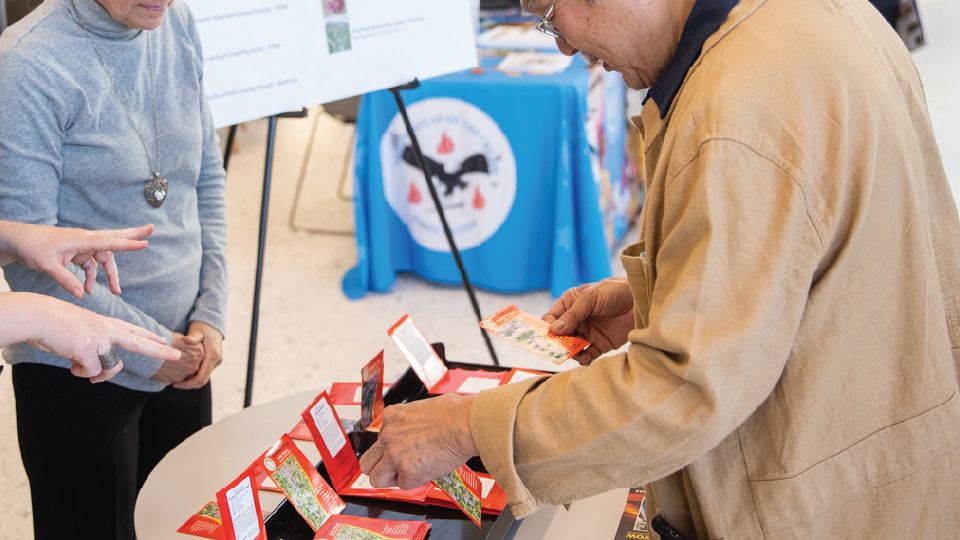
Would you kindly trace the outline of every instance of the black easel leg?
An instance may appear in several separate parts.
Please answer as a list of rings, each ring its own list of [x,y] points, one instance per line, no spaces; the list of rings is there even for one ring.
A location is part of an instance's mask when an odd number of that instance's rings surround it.
[[[400,90],[415,88],[419,86],[419,81],[415,80],[405,85],[389,89],[393,94],[411,140],[411,145],[418,165],[424,173],[427,185],[440,219],[445,235],[461,275],[463,284],[467,292],[479,324],[483,318],[471,283],[469,279],[451,231],[446,220],[444,211],[435,187],[425,166],[423,156],[416,137],[404,103],[400,94]],[[481,328],[479,330],[484,339],[494,365],[500,365],[488,333]]]
[[[224,151],[223,160],[223,167],[225,171],[228,169],[229,162],[231,157],[238,125],[232,125],[229,129],[227,138],[226,147]]]
[[[266,235],[272,165],[277,121],[277,116],[270,116],[269,120],[261,210],[257,261],[251,329],[244,403],[245,408],[251,406],[252,396],[257,339],[261,285]]]

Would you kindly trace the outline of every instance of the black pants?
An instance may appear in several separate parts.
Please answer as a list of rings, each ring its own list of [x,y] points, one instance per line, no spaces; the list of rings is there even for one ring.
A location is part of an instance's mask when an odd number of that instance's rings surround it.
[[[210,384],[198,390],[177,390],[169,387],[158,393],[139,392],[108,383],[92,384],[85,379],[75,377],[66,369],[34,364],[18,364],[13,367],[12,379],[15,392],[19,443],[23,463],[30,483],[36,540],[61,540],[69,538],[100,540],[135,540],[133,516],[137,494],[151,471],[167,453],[189,436],[210,423],[212,414]]]

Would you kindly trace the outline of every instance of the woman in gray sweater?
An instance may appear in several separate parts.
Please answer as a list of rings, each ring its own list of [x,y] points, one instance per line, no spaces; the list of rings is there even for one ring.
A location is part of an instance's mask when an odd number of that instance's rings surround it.
[[[70,361],[22,343],[5,348],[4,357],[13,367],[21,455],[30,481],[36,539],[67,538],[82,530],[86,538],[134,538],[133,513],[137,490],[165,453],[211,420],[209,374],[220,363],[227,293],[224,171],[212,119],[203,91],[202,56],[195,23],[186,5],[168,0],[49,0],[0,36],[0,219],[84,229],[121,229],[152,222],[156,227],[147,251],[116,253],[116,264],[125,277],[122,295],[112,295],[104,279],[80,300],[68,295],[51,277],[15,262],[4,269],[11,290],[44,294],[148,329],[182,352],[181,361],[169,362],[118,350],[125,368],[106,384],[92,385],[69,374]]]

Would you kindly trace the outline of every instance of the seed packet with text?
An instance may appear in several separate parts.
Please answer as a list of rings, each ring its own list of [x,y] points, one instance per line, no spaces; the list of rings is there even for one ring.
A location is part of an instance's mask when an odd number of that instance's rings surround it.
[[[363,430],[378,430],[382,424],[384,407],[383,394],[384,351],[382,349],[378,355],[362,368],[361,416],[360,421]]]
[[[508,341],[540,357],[557,364],[562,363],[590,345],[589,341],[573,336],[559,336],[549,331],[549,324],[541,319],[521,310],[511,303],[494,314],[484,319],[480,324],[483,328]]]
[[[442,360],[419,329],[415,325],[409,315],[405,315],[388,330],[388,334],[398,346],[416,374],[428,389],[432,388],[440,382],[447,370]]]
[[[509,372],[505,374],[500,384],[502,385],[515,383],[545,375],[550,375],[550,373],[542,372],[534,370],[530,370],[517,368],[512,368]]]
[[[452,393],[462,395],[474,395],[483,390],[498,387],[504,375],[504,372],[492,372],[456,368],[447,370],[440,382],[428,390],[430,394],[439,395]]]
[[[376,539],[397,540],[423,540],[431,527],[429,523],[421,521],[397,521],[345,515],[338,515],[331,518],[321,529],[313,540],[372,540]]]
[[[439,478],[431,482],[445,492],[453,501],[476,525],[480,527],[481,511],[481,493],[482,485],[476,474],[464,464],[459,469]]]
[[[215,540],[224,540],[219,505],[215,502],[210,502],[183,524],[177,531],[178,532]],[[269,513],[264,511],[261,515],[265,518]]]
[[[499,515],[506,506],[506,495],[504,490],[487,474],[477,472],[476,474],[481,484],[481,513],[486,514]],[[430,505],[452,508],[459,508],[448,494],[434,484],[427,496],[427,504]]]
[[[314,442],[322,457],[323,462],[338,494],[345,496],[358,496],[407,501],[423,504],[429,485],[412,490],[401,490],[397,488],[376,488],[369,484],[368,477],[361,472],[359,462],[354,450],[347,437],[346,432],[326,392],[322,392],[301,414],[305,422],[313,435]]]
[[[331,401],[334,405],[361,405],[361,383],[346,382],[333,382],[329,394]]]
[[[332,515],[341,512],[346,506],[307,459],[288,435],[284,434],[280,440],[276,443],[259,458],[258,464],[275,483],[315,532]]]
[[[256,464],[249,466],[243,474],[216,494],[218,508],[221,517],[223,540],[267,540],[259,498],[256,488],[257,480]]]

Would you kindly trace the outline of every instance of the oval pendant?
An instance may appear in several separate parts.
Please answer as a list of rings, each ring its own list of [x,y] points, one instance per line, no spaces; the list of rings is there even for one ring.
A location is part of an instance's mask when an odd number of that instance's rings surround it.
[[[158,208],[165,202],[168,192],[168,182],[164,179],[159,177],[159,175],[155,175],[153,179],[147,182],[144,188],[144,197],[147,203],[154,208]]]

